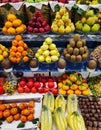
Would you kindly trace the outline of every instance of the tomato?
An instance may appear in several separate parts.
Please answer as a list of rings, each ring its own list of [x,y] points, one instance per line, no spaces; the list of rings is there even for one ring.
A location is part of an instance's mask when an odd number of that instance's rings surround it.
[[[40,93],[43,93],[44,91],[44,87],[43,89],[42,87],[38,89],[39,94]]]
[[[18,93],[23,93],[24,92],[24,88],[19,86],[17,89]]]
[[[21,80],[19,84],[21,87],[25,87],[26,83],[26,82],[22,80],[22,82]]]
[[[4,90],[3,87],[0,86],[0,94],[4,94]]]
[[[39,86],[41,85],[40,82],[36,82],[35,81],[34,86],[36,89],[41,87]]]
[[[26,87],[25,89],[24,87],[24,92],[27,93],[31,92],[30,91],[30,88]]]
[[[48,82],[54,82],[54,79],[51,77],[52,78],[48,78]]]
[[[34,82],[33,81],[29,81],[27,84],[27,87],[31,89],[33,86],[34,88]]]
[[[49,92],[49,88],[42,88],[44,89],[44,93]]]
[[[54,88],[54,82],[48,82],[48,87],[50,88]]]
[[[56,88],[54,88],[50,91],[54,94],[58,94],[58,89]]]
[[[37,91],[38,90],[34,87],[32,87],[31,91],[32,93],[36,93]]]

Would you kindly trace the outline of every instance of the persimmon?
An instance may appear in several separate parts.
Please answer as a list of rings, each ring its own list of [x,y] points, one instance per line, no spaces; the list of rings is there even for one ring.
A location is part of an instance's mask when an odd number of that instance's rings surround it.
[[[34,115],[33,114],[29,114],[31,115],[28,115],[27,119],[30,121],[32,121],[34,119]]]
[[[12,46],[17,46],[18,45],[18,41],[14,39],[13,41],[12,39]]]
[[[29,108],[31,114],[34,114],[35,111],[34,108]]]
[[[27,117],[23,115],[22,114],[20,119],[22,122],[26,122],[27,121]]]
[[[18,42],[18,45],[23,47],[24,46],[24,42],[25,41],[21,40]]]
[[[0,111],[0,119],[4,118],[3,117],[3,113],[4,112]]]
[[[17,47],[15,46],[13,46],[11,47],[12,51],[16,52],[17,51]]]
[[[25,42],[23,47],[25,48],[23,49],[28,49],[28,46]]]
[[[16,57],[11,57],[10,60],[15,63],[17,62]]]
[[[19,120],[21,116],[20,113],[16,113],[18,114],[14,115],[14,120]]]
[[[18,52],[23,52],[24,50],[25,49],[21,46],[20,46],[16,49],[18,49]]]
[[[6,121],[9,123],[11,123],[13,120],[13,116],[11,115],[5,119],[7,120]]]
[[[72,90],[68,90],[67,93],[68,95],[73,94],[74,94],[74,91]]]
[[[25,56],[29,53],[27,51],[23,51],[22,54],[22,56]]]
[[[5,104],[0,104],[0,111],[4,111],[6,108]]]
[[[11,106],[13,108],[17,107],[17,103],[12,103]]]
[[[33,108],[35,104],[35,102],[31,100],[31,102],[30,100],[28,106]]]
[[[22,36],[20,35],[16,35],[15,38],[15,40],[19,41],[22,40]]]
[[[16,57],[16,62],[19,63],[21,59],[19,56],[17,59]]]
[[[16,108],[12,108],[10,111],[12,115],[14,115],[18,113],[18,109],[15,107]]]
[[[9,117],[11,114],[9,109],[6,109],[3,113],[4,118],[5,117]]]
[[[13,51],[11,51],[10,54],[10,56],[16,56],[16,53]]]
[[[25,107],[24,103],[20,103],[18,107],[20,108],[20,110],[26,109],[25,108]]]
[[[29,61],[29,57],[28,56],[24,56],[23,59],[24,62],[28,62]]]
[[[81,95],[81,92],[79,89],[75,90],[74,94],[75,93],[77,95]]]
[[[22,54],[20,52],[16,52],[16,57],[19,58],[20,58]]]
[[[24,109],[22,112],[23,115],[28,116],[30,114],[30,110],[28,109]]]
[[[9,104],[5,104],[6,108],[9,109],[11,108],[11,105]]]

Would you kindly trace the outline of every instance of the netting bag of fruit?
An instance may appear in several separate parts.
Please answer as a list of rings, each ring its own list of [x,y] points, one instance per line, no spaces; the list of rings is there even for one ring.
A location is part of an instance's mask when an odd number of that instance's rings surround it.
[[[48,3],[49,2],[39,3],[27,3],[26,1],[25,6],[25,8],[28,19],[28,21],[32,19],[35,14],[35,13],[37,10],[41,12],[42,14],[42,19],[47,21],[48,24],[49,22],[49,13],[50,9]]]

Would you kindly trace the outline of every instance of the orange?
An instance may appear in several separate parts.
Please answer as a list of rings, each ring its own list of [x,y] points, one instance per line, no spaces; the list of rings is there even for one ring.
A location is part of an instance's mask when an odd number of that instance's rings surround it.
[[[28,109],[24,109],[22,112],[23,115],[28,116],[30,114],[30,110]]]
[[[28,49],[28,46],[25,42],[24,45],[24,49]]]
[[[7,28],[5,26],[2,28],[2,32],[7,33]]]
[[[13,46],[11,47],[12,51],[16,52],[17,51],[17,47],[15,46]]]
[[[66,91],[62,89],[59,89],[59,94],[65,95],[66,93]]]
[[[23,47],[24,45],[23,39],[22,41],[21,39],[18,43],[18,45]]]
[[[35,104],[35,102],[33,101],[29,101],[29,102],[28,106],[33,108]]]
[[[12,103],[11,106],[13,108],[17,107],[17,104],[16,103]]]
[[[58,88],[62,88],[63,84],[64,83],[60,82],[58,84]]]
[[[25,49],[21,46],[20,46],[17,48],[19,52],[23,52],[24,50]]]
[[[0,111],[0,119],[4,118],[3,117],[3,113],[4,112]]]
[[[17,40],[13,40],[12,42],[12,46],[17,46],[18,44]]]
[[[81,91],[78,89],[76,90],[75,91],[76,96],[77,95],[81,95]]]
[[[74,94],[74,91],[72,90],[68,90],[67,93],[68,95],[73,94]]]
[[[11,105],[9,104],[5,104],[6,108],[9,109],[11,108]]]
[[[23,115],[22,114],[20,119],[22,122],[26,122],[27,121],[27,117]]]
[[[27,25],[22,24],[21,26],[24,28],[25,31],[27,27],[25,26]]]
[[[21,110],[25,109],[25,107],[24,103],[20,103],[19,106],[19,107]]]
[[[7,116],[6,120],[9,124],[10,123],[13,121],[13,116],[12,115],[8,117]]]
[[[21,26],[20,26],[16,28],[16,32],[19,33],[20,33],[24,31],[24,28]]]
[[[16,56],[16,54],[13,50],[11,53],[10,51],[10,56]]]
[[[16,32],[15,28],[11,27],[9,27],[7,31],[8,34],[15,34]]]
[[[16,19],[18,18],[13,14],[8,14],[7,16],[7,20],[12,22]]]
[[[4,118],[5,117],[9,117],[11,113],[10,114],[10,110],[6,109],[3,113]]]
[[[27,51],[23,51],[22,54],[22,56],[25,56],[29,53]]]
[[[4,111],[6,108],[7,107],[3,104],[0,104],[0,111]]]
[[[35,111],[34,108],[29,108],[31,114],[34,114]]]
[[[16,35],[15,38],[15,40],[19,41],[22,40],[22,36],[20,35]]]
[[[64,84],[63,83],[62,89],[66,91],[69,89],[69,86]]]
[[[17,27],[21,25],[22,23],[23,22],[19,19],[15,19],[12,24],[13,24],[14,27]]]
[[[10,110],[10,111],[12,115],[14,115],[18,113],[18,109],[15,107]]]
[[[17,59],[16,57],[16,62],[19,63],[21,59],[19,56]]]
[[[32,121],[34,119],[34,115],[33,114],[29,114],[31,115],[28,115],[27,119],[30,121]]]
[[[20,52],[16,52],[16,57],[19,58],[21,57],[21,53]]]
[[[17,62],[16,57],[10,57],[10,60],[15,63]]]
[[[23,59],[24,62],[28,62],[29,61],[29,57],[28,56],[24,56]]]
[[[12,23],[10,21],[6,21],[8,22],[5,22],[5,27],[7,28],[12,27]]]
[[[19,120],[21,116],[18,112],[15,116],[14,114],[14,120]]]

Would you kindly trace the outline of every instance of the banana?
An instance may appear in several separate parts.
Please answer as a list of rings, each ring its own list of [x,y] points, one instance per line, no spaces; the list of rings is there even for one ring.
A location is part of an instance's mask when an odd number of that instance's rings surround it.
[[[49,92],[45,94],[43,100],[43,105],[47,106],[51,111],[52,112],[54,112],[54,95],[51,93]]]
[[[61,107],[59,107],[55,109],[54,113],[54,117],[57,129],[58,130],[67,130],[67,124],[65,115]]]
[[[70,124],[69,123],[71,130],[86,130],[86,129],[85,125],[84,120],[81,114],[80,114],[76,111],[75,113],[74,111],[70,117],[70,122],[69,120]]]
[[[65,113],[66,109],[66,102],[65,98],[61,95],[58,95],[55,100],[55,108],[62,107],[62,109]]]
[[[50,110],[47,106],[43,106],[42,108],[40,122],[41,120],[41,130],[52,130],[52,114]]]

